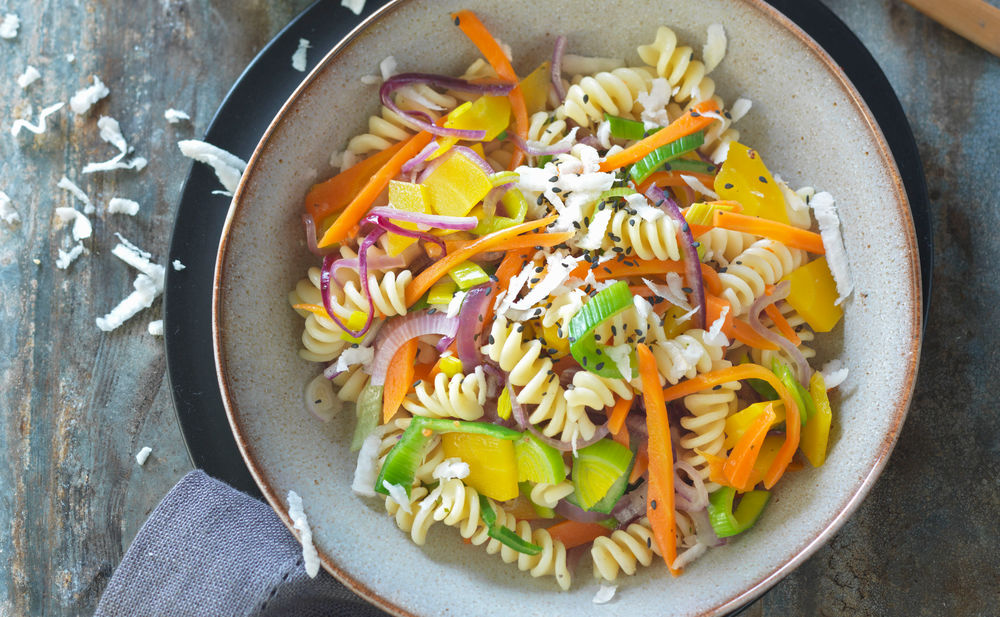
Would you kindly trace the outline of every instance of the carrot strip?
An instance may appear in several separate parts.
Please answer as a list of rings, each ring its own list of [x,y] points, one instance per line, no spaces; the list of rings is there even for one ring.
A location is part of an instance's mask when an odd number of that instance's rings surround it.
[[[390,158],[370,179],[364,187],[353,199],[327,230],[317,245],[322,248],[344,240],[363,217],[379,194],[387,187],[390,180],[399,174],[402,166],[422,150],[432,140],[432,135],[426,131],[422,131],[411,138],[397,151]]]
[[[770,304],[764,308],[766,313],[772,320],[782,335],[789,339],[794,345],[798,346],[801,342],[800,338],[776,305]]]
[[[525,249],[536,249],[554,246],[563,243],[575,234],[572,232],[552,232],[550,233],[539,233],[525,234],[514,238],[504,243],[503,249],[506,251]],[[463,248],[476,240],[459,240],[451,241],[445,240],[446,251],[449,253]],[[430,244],[427,246],[436,246]]]
[[[816,254],[825,254],[825,249],[819,234],[776,221],[719,210],[715,210],[712,223],[716,227],[758,235],[783,243],[787,246],[804,250]]]
[[[534,249],[516,249],[506,254],[494,274],[497,280],[491,291],[490,295],[487,301],[487,308],[483,322],[483,332],[489,332],[493,318],[496,297],[501,289],[506,289],[511,279],[523,269]]]
[[[629,482],[630,484],[634,483],[648,471],[648,464],[649,462],[646,444],[640,444],[638,451],[636,455],[636,460],[629,478]]]
[[[765,380],[773,387],[783,402],[787,418],[798,418],[799,410],[793,398],[782,382],[770,371],[759,365],[753,364],[742,364],[735,366],[703,374],[670,387],[663,391],[663,396],[667,402],[725,383],[753,378]],[[768,490],[778,481],[791,461],[800,441],[801,426],[799,422],[789,421],[786,424],[786,437],[775,459],[764,477],[765,486]]]
[[[418,381],[425,381],[434,377],[434,371],[437,367],[436,362],[435,364],[429,363],[424,363],[415,365],[412,380],[411,386]]]
[[[403,148],[410,137],[361,161],[326,181],[314,185],[305,197],[305,209],[312,217],[318,229],[327,217],[340,211],[350,203],[373,175],[389,161],[396,152]]]
[[[616,433],[612,432],[611,435],[612,440],[618,443],[627,448],[630,448],[630,435],[628,430],[622,430]]]
[[[298,310],[306,310],[320,317],[329,318],[326,308],[320,305],[300,303],[298,304],[292,305],[292,308]]]
[[[613,408],[608,420],[608,427],[611,433],[616,435],[621,432],[626,418],[632,406],[632,400],[629,399],[619,398]]]
[[[388,422],[400,407],[403,400],[412,385],[419,339],[413,338],[404,343],[395,353],[387,371],[383,394],[383,424]]]
[[[667,566],[673,576],[679,576],[681,571],[673,566],[677,556],[675,509],[673,480],[674,472],[670,432],[663,390],[660,384],[656,360],[648,346],[641,342],[637,347],[639,368],[647,417],[649,473],[647,514],[656,542],[660,548]]]
[[[658,171],[653,173],[644,180],[637,188],[638,192],[645,194],[645,191],[652,185],[672,187],[685,187],[688,185],[681,176],[692,176],[707,186],[712,186],[715,179],[714,175],[698,172],[672,170],[674,171]]]
[[[516,133],[523,139],[527,140],[528,120],[526,102],[517,75],[502,48],[496,40],[473,12],[468,10],[463,10],[452,14],[453,21],[479,50],[501,80],[515,84],[513,88],[508,95],[511,105],[511,110],[514,116]],[[515,169],[524,159],[524,152],[518,149],[513,157],[510,168]]]
[[[734,318],[729,302],[709,292],[706,296],[706,322],[713,322],[718,319],[724,307],[730,308],[721,331],[728,337],[734,339],[750,347],[766,350],[775,350],[779,347],[759,334],[746,322]]]
[[[407,306],[411,306],[436,282],[452,268],[476,254],[499,247],[519,235],[545,226],[556,220],[557,215],[551,215],[545,218],[527,222],[485,235],[436,261],[418,275],[407,288],[405,300]]]
[[[749,490],[753,488],[746,486],[767,433],[776,416],[772,404],[768,404],[762,413],[757,416],[737,442],[733,448],[723,467],[723,473],[728,481],[729,485],[743,491]]]
[[[718,112],[718,106],[714,101],[708,100],[697,104],[689,111],[666,127],[643,139],[629,147],[605,159],[600,166],[600,171],[605,172],[612,171],[638,161],[657,148],[708,127],[716,118],[701,115],[706,112]]]
[[[561,541],[567,550],[590,543],[599,537],[610,535],[613,531],[597,523],[584,523],[570,520],[566,520],[551,526],[547,530],[553,541]]]
[[[642,260],[637,258],[633,260],[626,259],[621,261],[611,260],[600,265],[594,270],[595,280],[600,281],[615,278],[623,278],[633,276],[646,276],[671,272],[685,274],[685,265],[683,261],[661,260]],[[701,270],[706,290],[717,295],[722,293],[722,284],[717,272],[707,264],[701,264]]]

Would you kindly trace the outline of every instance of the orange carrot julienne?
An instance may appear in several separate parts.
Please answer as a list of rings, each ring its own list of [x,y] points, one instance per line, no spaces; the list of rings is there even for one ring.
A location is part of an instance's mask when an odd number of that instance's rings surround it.
[[[318,229],[327,217],[340,211],[351,202],[375,173],[388,162],[397,151],[404,147],[409,137],[361,161],[326,181],[314,185],[306,196],[305,205],[307,213],[311,215]]]
[[[432,140],[432,135],[425,131],[421,131],[409,139],[371,178],[364,187],[346,207],[327,230],[317,245],[322,248],[343,240],[349,235],[351,231],[365,215],[376,198],[388,185],[390,180],[399,174],[403,164],[418,154]]]
[[[599,537],[610,535],[613,531],[597,523],[588,523],[566,520],[549,527],[548,532],[553,541],[561,541],[567,550],[590,543]]]
[[[383,393],[383,424],[388,422],[400,407],[413,381],[416,354],[419,342],[419,338],[414,338],[407,341],[396,351],[388,368]]]
[[[323,306],[314,304],[299,303],[292,305],[292,308],[298,310],[305,310],[322,317],[329,318],[329,316],[326,310]]]
[[[705,116],[704,113],[718,112],[718,106],[714,101],[708,100],[697,104],[689,111],[666,127],[647,137],[627,148],[605,159],[600,166],[600,171],[605,172],[612,171],[638,161],[657,148],[708,127],[716,118]]]
[[[524,249],[532,249],[550,247],[562,243],[571,238],[575,234],[572,232],[552,232],[548,233],[539,233],[525,234],[514,238],[504,243],[503,250],[510,251]],[[445,240],[445,246],[448,253],[458,250],[468,245],[476,240],[455,240],[453,241]],[[428,246],[437,246],[432,244],[428,244]]]
[[[647,515],[655,538],[668,568],[673,576],[677,576],[682,572],[673,565],[677,557],[674,491],[674,468],[670,432],[664,396],[656,361],[652,351],[643,342],[637,346],[639,370],[643,388],[643,395],[646,409],[648,435],[647,448],[649,469]]]
[[[782,335],[789,339],[793,344],[797,346],[801,343],[801,339],[775,304],[769,304],[764,309],[766,313],[772,320]]]
[[[765,437],[776,416],[772,404],[767,404],[763,410],[750,424],[746,431],[736,443],[723,466],[723,473],[728,481],[729,485],[743,491],[751,489],[747,485]]]
[[[608,427],[611,433],[616,435],[623,430],[625,420],[632,406],[632,400],[623,398],[619,398],[613,408],[608,420]]]
[[[641,444],[636,455],[636,460],[629,478],[629,484],[634,483],[641,477],[645,475],[648,470],[648,456],[646,444]]]
[[[816,254],[825,254],[825,249],[819,234],[776,221],[719,210],[715,210],[713,217],[713,225],[717,227],[762,236],[782,243],[789,247],[801,249]]]
[[[503,50],[497,41],[473,12],[468,10],[463,10],[452,14],[453,21],[479,50],[501,80],[515,84],[513,88],[508,95],[511,105],[511,110],[514,116],[516,133],[523,139],[527,140],[528,122],[526,102],[517,75]],[[510,167],[514,170],[523,160],[524,154],[519,148],[513,157]]]
[[[777,345],[758,334],[747,322],[734,318],[729,302],[709,291],[706,295],[706,323],[711,323],[718,319],[723,308],[729,308],[721,331],[728,337],[757,349],[772,350],[778,349]]]
[[[620,430],[618,433],[611,432],[611,436],[612,440],[618,443],[627,448],[630,448],[630,436],[629,431],[625,430]]]
[[[405,300],[407,306],[411,306],[436,282],[452,268],[476,254],[498,248],[506,242],[521,234],[546,226],[556,220],[557,215],[551,215],[542,219],[530,221],[485,235],[436,261],[418,275],[407,288]]]
[[[799,410],[793,398],[782,382],[770,371],[759,365],[753,364],[743,364],[703,374],[670,387],[662,392],[666,401],[672,401],[710,388],[714,386],[730,382],[753,378],[767,381],[779,395],[784,405],[786,418],[798,418]],[[800,422],[786,422],[786,437],[775,459],[765,474],[764,478],[765,488],[770,489],[778,481],[788,466],[799,444],[801,429]]]
[[[654,172],[638,185],[638,192],[643,193],[652,185],[674,187],[688,186],[682,176],[691,176],[698,180],[707,186],[711,186],[714,182],[715,176],[704,173],[687,171],[674,170],[670,171],[662,171]]]

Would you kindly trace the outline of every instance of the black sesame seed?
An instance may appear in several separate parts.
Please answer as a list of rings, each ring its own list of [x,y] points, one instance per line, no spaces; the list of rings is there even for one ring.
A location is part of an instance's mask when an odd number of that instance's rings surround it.
[[[657,503],[655,499],[654,499],[650,501],[650,507],[651,509],[656,510],[657,506]]]
[[[430,308],[428,311],[428,315],[432,315],[436,313],[437,311],[438,310],[434,308]]]
[[[765,177],[763,176],[759,176],[759,179],[762,183],[767,184],[767,181]]]
[[[611,274],[612,272],[610,268],[606,266],[604,266],[603,269],[606,273]]]
[[[542,205],[544,200],[544,196],[540,194],[537,198],[536,200],[536,204],[540,206],[541,205]]]
[[[555,175],[550,178],[549,177],[549,182],[552,183],[554,183],[558,181],[559,180],[559,176],[557,175]]]
[[[544,271],[544,267],[540,266],[538,266],[533,270],[537,273],[540,273]]]
[[[716,385],[711,389],[715,390],[719,390],[723,387],[720,385]]]
[[[589,102],[589,95],[585,93],[582,99],[585,104]]]
[[[562,189],[558,187],[552,187],[552,189],[551,189],[553,193],[557,193],[557,194],[562,192]]]
[[[524,330],[524,324],[518,324],[517,328],[517,332],[521,334]]]
[[[689,287],[682,287],[682,289],[684,292],[689,294],[693,292],[693,289]]]
[[[490,334],[488,339],[488,343],[491,345],[495,344],[495,339],[493,335],[491,334]]]
[[[701,116],[701,114],[700,113],[696,111],[692,111],[690,114],[691,117],[696,118]]]
[[[731,189],[735,186],[731,183],[725,183],[724,188],[729,189]]]
[[[460,24],[460,19],[459,17],[455,17],[454,20],[454,25],[459,26]]]
[[[595,370],[601,371],[604,367],[604,363],[602,361],[595,366]]]

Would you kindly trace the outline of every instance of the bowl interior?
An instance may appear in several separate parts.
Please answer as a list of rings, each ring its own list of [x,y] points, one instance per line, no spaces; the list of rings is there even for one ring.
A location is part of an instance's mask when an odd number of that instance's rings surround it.
[[[521,615],[550,615],[570,611],[608,615],[650,610],[677,615],[720,614],[756,596],[800,562],[835,531],[869,489],[893,446],[910,398],[919,350],[920,296],[916,244],[907,203],[892,156],[861,99],[828,57],[790,22],[757,0],[631,0],[627,2],[552,0],[541,5],[493,0],[407,0],[390,5],[376,20],[325,59],[285,106],[258,147],[234,201],[220,248],[215,301],[215,346],[223,395],[238,442],[263,493],[287,522],[287,491],[301,494],[324,565],[357,591],[394,613],[504,615],[515,605]],[[851,372],[836,398],[833,442],[825,466],[788,475],[778,486],[764,517],[751,532],[697,560],[680,578],[671,579],[661,563],[622,579],[618,596],[611,605],[593,606],[594,583],[587,557],[575,573],[573,591],[562,593],[550,579],[536,579],[461,541],[455,529],[436,524],[423,548],[415,546],[386,514],[380,500],[359,498],[349,490],[356,460],[347,447],[354,420],[350,408],[328,425],[317,422],[303,408],[302,389],[320,368],[297,358],[302,320],[288,307],[287,294],[316,260],[305,248],[300,219],[302,199],[313,182],[330,177],[329,156],[366,127],[366,118],[378,108],[377,86],[365,85],[360,77],[378,73],[378,63],[389,54],[397,59],[400,70],[460,74],[476,56],[476,50],[450,22],[450,11],[474,9],[490,30],[514,49],[516,71],[525,74],[550,55],[556,35],[567,34],[570,53],[620,57],[637,64],[636,46],[652,42],[658,25],[669,25],[685,43],[700,51],[708,24],[723,23],[729,40],[726,58],[712,75],[724,100],[749,97],[754,109],[737,125],[746,142],[761,151],[769,167],[795,187],[809,185],[831,192],[837,199],[855,284],[842,324],[823,340],[823,356],[840,358]]]

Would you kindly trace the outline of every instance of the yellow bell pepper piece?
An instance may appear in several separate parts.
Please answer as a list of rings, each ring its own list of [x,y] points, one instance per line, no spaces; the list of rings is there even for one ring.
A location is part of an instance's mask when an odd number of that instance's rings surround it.
[[[563,337],[559,336],[560,327],[558,321],[550,326],[542,328],[542,336],[544,340],[544,345],[547,352],[552,359],[559,359],[570,354],[570,346],[568,338],[568,332],[562,331]]]
[[[346,324],[351,331],[360,331],[365,325],[367,318],[367,313],[363,311],[357,310],[352,312],[346,322]],[[365,337],[354,337],[345,332],[341,332],[340,337],[341,339],[350,343],[360,343]]]
[[[790,281],[790,290],[786,300],[810,326],[815,332],[827,332],[833,329],[843,315],[842,307],[834,303],[838,297],[836,284],[831,274],[825,257],[820,257],[800,267],[783,278]]]
[[[760,452],[752,470],[745,488],[750,488],[754,487],[763,480],[764,476],[779,452],[784,441],[784,436],[780,435],[767,435],[762,443]]]
[[[491,141],[507,128],[510,122],[511,110],[509,99],[505,96],[494,96],[484,95],[475,101],[464,103],[451,112],[444,123],[444,127],[465,130],[482,130],[486,133],[482,141]],[[460,140],[456,137],[444,137],[439,140],[439,147],[427,160],[432,160],[448,150]]]
[[[438,366],[443,374],[450,379],[452,377],[457,374],[462,373],[463,367],[461,360],[454,356],[441,357],[438,362]]]
[[[448,216],[466,216],[473,207],[482,200],[493,186],[486,173],[474,162],[460,153],[455,153],[437,167],[423,182],[428,192],[431,207],[436,214]]]
[[[716,203],[708,204],[710,203],[693,203],[684,213],[685,220],[690,224],[701,225],[712,225],[715,210],[730,211],[735,210],[734,206]]]
[[[753,404],[726,418],[724,450],[728,450],[734,447],[737,442],[743,435],[757,416],[761,414],[768,405],[772,405],[775,413],[775,418],[771,426],[784,422],[785,418],[784,405],[779,401],[767,401]]]
[[[548,96],[551,80],[550,61],[544,62],[531,73],[521,80],[520,85],[521,91],[524,97],[526,109],[529,116],[545,108]]]
[[[832,410],[827,393],[824,379],[821,372],[814,372],[809,384],[809,390],[816,406],[816,412],[803,427],[800,442],[800,449],[814,467],[819,467],[825,462],[832,419]]]
[[[458,457],[469,465],[470,473],[464,480],[465,484],[474,488],[482,494],[499,501],[505,501],[519,496],[518,471],[514,450],[514,442],[483,435],[456,432],[441,435],[443,451],[446,458]]]
[[[739,202],[743,207],[743,215],[756,216],[788,224],[789,220],[787,215],[785,199],[779,187],[756,151],[736,142],[732,142],[725,161],[716,177],[714,184],[715,191],[722,200],[731,200]]]
[[[663,328],[667,337],[671,339],[681,335],[693,326],[690,318],[686,320],[679,319],[688,312],[684,309],[676,306],[672,306],[665,311],[663,318]]]
[[[389,206],[401,210],[430,214],[430,209],[427,189],[422,185],[413,183],[390,180],[388,190]],[[418,239],[387,232],[387,250],[389,255],[397,255],[417,241]],[[402,228],[414,230],[418,229],[417,223],[399,222],[397,224]]]

